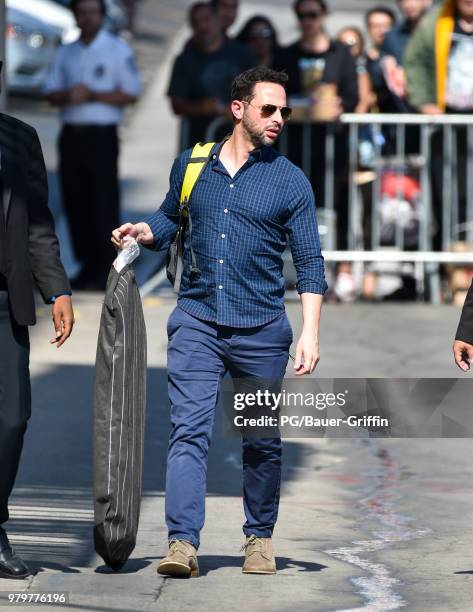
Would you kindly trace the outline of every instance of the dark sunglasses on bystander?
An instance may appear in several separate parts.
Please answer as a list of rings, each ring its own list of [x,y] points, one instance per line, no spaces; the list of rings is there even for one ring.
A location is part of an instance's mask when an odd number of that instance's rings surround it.
[[[305,12],[299,12],[298,11],[297,16],[300,22],[301,21],[305,19],[312,19],[314,20],[320,18],[323,14],[322,12],[314,11],[307,11]]]
[[[273,32],[268,28],[263,28],[259,29],[256,29],[249,34],[248,37],[250,39],[267,39],[272,38],[273,34]]]

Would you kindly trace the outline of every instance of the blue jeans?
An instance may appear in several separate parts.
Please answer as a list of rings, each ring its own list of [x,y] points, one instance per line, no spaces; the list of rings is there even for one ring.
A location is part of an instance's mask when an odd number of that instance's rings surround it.
[[[200,532],[204,524],[207,460],[221,378],[228,372],[235,378],[283,379],[286,369],[292,337],[292,329],[285,313],[265,325],[251,328],[231,328],[200,320],[176,307],[168,319],[168,390],[171,406],[171,431],[168,452],[166,483],[166,522],[170,539],[181,539],[189,541],[198,549],[200,542]],[[242,529],[246,535],[254,534],[260,537],[271,537],[277,518],[280,492],[282,445],[281,439],[255,439],[243,438],[243,496],[246,521]]]

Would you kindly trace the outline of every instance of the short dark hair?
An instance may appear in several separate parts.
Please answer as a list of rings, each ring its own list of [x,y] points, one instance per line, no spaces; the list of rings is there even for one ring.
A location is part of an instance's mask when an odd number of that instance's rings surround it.
[[[75,14],[77,13],[77,10],[80,3],[84,1],[85,0],[71,0],[70,7],[71,11]],[[107,13],[107,9],[106,5],[105,0],[96,0],[99,6],[101,12],[104,17],[105,17]]]
[[[237,76],[234,80],[231,87],[231,100],[249,101],[253,98],[255,85],[260,82],[266,82],[278,84],[285,87],[288,80],[288,76],[286,72],[280,72],[264,66],[259,66],[245,71]]]
[[[269,30],[270,34],[270,39],[274,48],[278,46],[277,34],[274,27],[272,23],[266,16],[260,15],[255,15],[249,19],[244,25],[241,30],[236,36],[235,39],[244,44],[248,42],[250,35],[251,30],[255,24],[262,24]]]
[[[325,0],[311,0],[317,3],[320,7],[323,13],[326,14],[328,13],[328,6]],[[299,10],[300,5],[307,0],[295,0],[293,3],[293,10],[297,13]]]
[[[191,5],[188,11],[188,17],[189,23],[191,23],[194,16],[195,12],[202,9],[206,9],[211,11],[214,12],[213,8],[212,7],[209,2],[198,1]]]
[[[209,0],[209,5],[215,10],[217,9],[219,5],[221,0]],[[237,1],[238,3],[238,0]]]
[[[396,16],[393,10],[387,7],[383,6],[376,6],[367,11],[365,15],[365,23],[368,24],[369,20],[373,14],[377,14],[378,13],[383,14],[390,18],[393,24],[397,23],[396,22]]]

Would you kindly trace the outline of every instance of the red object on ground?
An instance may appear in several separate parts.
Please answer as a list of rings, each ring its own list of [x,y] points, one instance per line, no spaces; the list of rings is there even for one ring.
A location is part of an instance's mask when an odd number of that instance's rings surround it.
[[[420,193],[421,190],[419,181],[413,177],[389,171],[384,173],[383,174],[381,180],[381,193],[391,198],[396,198],[400,192],[404,195],[404,199],[412,202]]]

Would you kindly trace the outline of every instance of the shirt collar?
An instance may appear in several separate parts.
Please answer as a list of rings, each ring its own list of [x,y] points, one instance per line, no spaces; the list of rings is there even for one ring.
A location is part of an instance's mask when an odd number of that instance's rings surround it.
[[[262,146],[261,148],[250,151],[248,159],[246,163],[250,163],[250,164],[261,161],[263,162],[267,160],[270,152],[271,148],[267,146]],[[219,145],[217,149],[213,155],[213,165],[215,166],[219,161],[220,153],[224,144],[228,138],[225,138]]]
[[[326,51],[320,53],[307,51],[302,48],[302,40],[301,40],[297,43],[299,47],[299,51],[302,55],[313,56],[324,56],[329,53],[333,53],[336,50],[337,46],[337,41],[334,40],[330,38],[329,41],[329,45]]]
[[[263,151],[262,148],[258,148],[260,149],[255,149],[251,151],[250,151],[248,159],[249,162],[257,162],[262,160]]]
[[[251,153],[250,151],[249,161],[256,162],[266,162],[270,156],[272,148],[269,146],[262,146],[260,149],[254,149]]]
[[[100,47],[101,44],[106,40],[108,33],[105,28],[102,28],[97,34],[91,43],[87,45],[83,43],[79,38],[79,42],[82,47],[87,48],[95,48]]]

